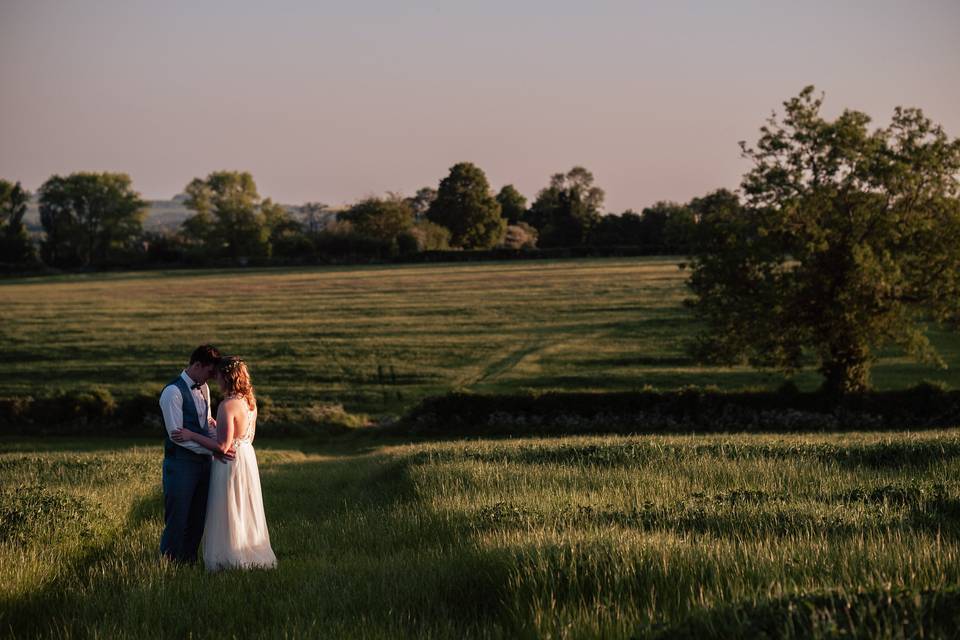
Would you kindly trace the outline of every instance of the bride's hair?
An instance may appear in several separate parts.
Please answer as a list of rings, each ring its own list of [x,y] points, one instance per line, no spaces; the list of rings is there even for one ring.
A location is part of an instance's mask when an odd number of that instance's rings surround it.
[[[225,394],[245,398],[251,411],[256,408],[254,390],[246,363],[241,358],[234,356],[228,356],[220,359],[218,365],[218,369],[224,380],[226,388]]]

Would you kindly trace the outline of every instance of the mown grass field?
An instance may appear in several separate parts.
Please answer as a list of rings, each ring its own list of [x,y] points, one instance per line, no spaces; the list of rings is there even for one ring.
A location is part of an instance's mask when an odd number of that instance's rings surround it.
[[[201,569],[168,566],[156,558],[161,524],[160,449],[156,444],[127,441],[0,440],[0,635],[18,637],[169,637],[678,638],[777,637],[950,638],[960,625],[960,433],[947,432],[785,436],[651,436],[414,443],[355,438],[313,449],[289,442],[259,448],[266,510],[279,569],[207,576]]]
[[[258,443],[266,508],[279,569],[208,576],[201,569],[167,566],[156,557],[162,517],[158,441],[0,438],[0,635],[19,637],[169,637],[684,638],[771,637],[949,638],[960,628],[960,432],[945,431],[792,435],[610,436],[435,442],[407,441],[363,429],[324,441],[273,439],[265,428]],[[685,275],[671,258],[547,262],[105,274],[0,281],[0,397],[104,386],[118,397],[156,391],[180,370],[192,346],[208,340],[249,359],[260,394],[295,409],[332,401],[369,414],[399,413],[423,397],[456,388],[498,392],[557,389],[609,391],[711,384],[728,389],[778,386],[783,377],[744,368],[703,367],[688,359],[682,345],[696,328],[683,305]],[[890,351],[874,370],[879,388],[906,388],[925,378],[959,386],[957,369],[935,370]],[[930,334],[949,363],[960,363],[960,339],[935,329]],[[818,376],[805,371],[796,380],[803,389],[817,386]]]
[[[747,368],[705,367],[690,360],[682,346],[696,328],[681,301],[687,294],[677,258],[558,261],[220,271],[188,271],[100,274],[0,281],[0,395],[40,394],[54,390],[100,385],[120,398],[141,391],[153,393],[179,372],[194,345],[207,341],[248,358],[259,393],[280,404],[300,408],[316,403],[343,403],[350,411],[376,414],[401,412],[422,397],[455,388],[502,392],[525,390],[629,390],[649,385],[666,390],[686,385],[716,385],[727,389],[779,386],[784,377]],[[874,382],[879,389],[909,387],[923,379],[938,380],[960,387],[960,367],[940,370],[890,352],[875,367]],[[949,364],[960,364],[960,337],[936,329],[930,333]],[[810,371],[795,378],[801,388],[815,388],[820,380]]]

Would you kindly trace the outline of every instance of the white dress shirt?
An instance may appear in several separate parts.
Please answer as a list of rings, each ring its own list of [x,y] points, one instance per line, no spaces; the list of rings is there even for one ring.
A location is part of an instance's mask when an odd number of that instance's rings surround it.
[[[167,432],[171,437],[175,430],[183,428],[183,400],[181,392],[177,385],[171,384],[166,387],[161,394],[159,402]],[[205,382],[199,389],[193,389],[194,381],[183,370],[181,377],[191,390],[192,397],[197,410],[199,423],[210,427],[211,415],[209,396],[209,389]],[[194,442],[176,442],[174,439],[174,443],[196,453],[206,455],[212,455],[211,451]]]

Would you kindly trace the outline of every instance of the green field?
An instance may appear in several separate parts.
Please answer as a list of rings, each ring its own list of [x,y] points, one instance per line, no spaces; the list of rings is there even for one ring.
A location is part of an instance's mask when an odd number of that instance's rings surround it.
[[[957,430],[803,435],[605,436],[436,442],[404,440],[363,428],[325,441],[271,438],[268,429],[258,442],[266,510],[279,569],[208,576],[201,569],[167,566],[156,557],[161,526],[160,447],[156,441],[0,438],[0,635],[71,637],[642,638],[950,638],[960,626],[960,434]],[[749,369],[699,366],[685,355],[683,343],[696,328],[683,306],[684,274],[670,258],[83,275],[0,281],[0,396],[35,395],[102,385],[121,398],[158,389],[179,371],[192,347],[207,340],[248,358],[261,396],[298,410],[331,401],[370,414],[398,413],[423,397],[456,388],[496,392],[527,390],[619,390],[713,384],[725,389],[777,387],[784,377]],[[873,379],[879,388],[907,388],[925,378],[960,386],[957,369],[937,370],[890,352],[883,356]],[[960,363],[960,339],[935,331],[931,335],[949,363]],[[809,370],[796,378],[802,389],[819,384]]]
[[[654,258],[222,271],[191,271],[100,274],[0,281],[0,396],[33,394],[100,385],[122,398],[140,391],[154,393],[179,372],[194,345],[209,341],[248,358],[258,391],[279,404],[300,408],[316,403],[343,403],[349,410],[373,414],[398,413],[425,396],[456,388],[502,392],[525,390],[628,390],[650,385],[664,390],[687,385],[715,385],[728,389],[779,386],[784,377],[747,368],[704,367],[690,360],[682,345],[696,329],[681,300],[687,295],[678,259]],[[960,386],[960,367],[942,370],[913,362],[894,352],[886,354],[875,371],[874,382],[881,389],[908,387],[923,379],[940,380],[955,388]],[[932,333],[948,363],[960,364],[960,339],[954,334]],[[796,378],[800,388],[815,388],[820,380],[814,372],[804,372]]]
[[[19,637],[172,637],[677,638],[777,637],[950,638],[960,624],[960,434],[948,432],[800,436],[610,437],[397,444],[360,438],[319,449],[302,449],[290,441],[278,449],[259,449],[267,514],[278,570],[207,575],[200,569],[167,566],[156,558],[161,522],[159,446],[125,441],[0,441],[0,635]]]

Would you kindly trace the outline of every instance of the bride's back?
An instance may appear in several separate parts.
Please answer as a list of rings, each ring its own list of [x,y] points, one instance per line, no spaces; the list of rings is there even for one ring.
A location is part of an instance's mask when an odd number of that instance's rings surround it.
[[[246,399],[241,397],[230,397],[224,399],[224,406],[225,418],[233,423],[233,440],[239,442],[252,442],[255,432],[257,412],[256,405],[251,409]]]

